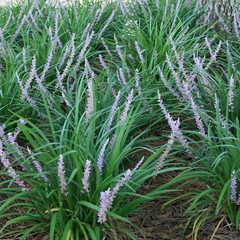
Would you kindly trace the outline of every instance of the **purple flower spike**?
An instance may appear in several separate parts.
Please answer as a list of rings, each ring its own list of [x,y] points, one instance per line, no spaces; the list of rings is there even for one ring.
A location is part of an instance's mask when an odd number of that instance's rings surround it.
[[[230,196],[231,202],[236,204],[237,202],[237,197],[238,199],[237,194],[238,196],[237,189],[237,178],[235,174],[235,171],[233,171],[231,180],[230,185]]]
[[[86,160],[84,173],[83,176],[82,180],[83,186],[83,191],[81,192],[89,192],[89,180],[91,169],[91,162],[90,160]]]
[[[106,217],[107,211],[111,208],[112,202],[112,195],[110,189],[109,189],[105,191],[100,193],[100,209],[98,213],[98,222],[102,224],[103,223],[107,221],[107,215]]]
[[[63,155],[61,155],[59,156],[58,167],[58,175],[60,183],[60,189],[61,193],[65,195],[65,197],[68,193],[67,192],[67,183],[65,179],[64,163]]]

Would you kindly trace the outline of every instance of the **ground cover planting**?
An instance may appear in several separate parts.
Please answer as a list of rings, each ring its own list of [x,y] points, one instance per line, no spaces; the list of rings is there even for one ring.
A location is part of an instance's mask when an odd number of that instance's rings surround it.
[[[239,11],[234,7],[229,18],[218,1],[206,5],[201,1],[175,0],[139,0],[126,2],[110,1],[73,1],[68,3],[36,1],[18,1],[12,5],[0,7],[0,202],[0,239],[72,239],[218,239],[218,233],[224,231],[224,239],[239,239],[240,219],[240,130],[239,115],[240,85],[239,70],[240,58],[239,49],[240,30]],[[166,236],[158,225],[164,215],[167,223],[172,206],[181,214],[181,229],[177,234],[170,230]],[[148,215],[158,215],[157,220],[149,224],[160,230],[149,233],[144,226]]]

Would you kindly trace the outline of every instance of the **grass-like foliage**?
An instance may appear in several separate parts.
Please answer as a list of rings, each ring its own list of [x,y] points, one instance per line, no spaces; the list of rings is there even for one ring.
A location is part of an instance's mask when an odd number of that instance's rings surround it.
[[[142,196],[137,193],[138,188],[148,179],[156,175],[153,168],[156,164],[155,157],[143,158],[137,158],[134,163],[130,163],[128,159],[132,153],[139,151],[135,142],[150,129],[146,129],[134,137],[129,137],[137,127],[135,123],[140,116],[138,111],[131,106],[134,96],[133,90],[125,94],[128,98],[123,98],[124,92],[119,92],[114,102],[104,96],[111,89],[107,85],[103,95],[91,82],[84,86],[84,76],[76,84],[76,90],[73,105],[57,111],[54,104],[65,106],[57,97],[49,105],[43,93],[42,113],[39,112],[40,121],[33,122],[28,120],[20,119],[14,132],[5,133],[4,126],[0,127],[2,131],[1,150],[1,161],[12,179],[7,178],[2,183],[1,193],[8,196],[1,206],[1,220],[9,216],[15,216],[0,230],[2,231],[10,225],[23,222],[29,229],[17,230],[3,235],[15,234],[21,240],[33,232],[40,232],[44,229],[49,232],[51,239],[66,239],[70,237],[76,239],[99,239],[102,234],[102,229],[111,230],[112,219],[126,221],[124,217],[132,211],[142,203],[159,195],[164,186],[160,186],[158,190]],[[13,207],[17,205],[22,209],[20,213]],[[159,148],[155,154],[158,155],[164,148]],[[161,171],[169,171],[174,169],[167,169]],[[35,224],[29,226],[27,222]],[[129,168],[123,167],[129,164]],[[16,204],[16,200],[22,200]]]
[[[220,225],[225,223],[230,229],[239,230],[240,176],[239,152],[240,147],[239,102],[240,98],[239,53],[239,25],[229,26],[229,32],[213,26],[228,25],[221,16],[209,24],[206,20],[206,9],[198,8],[198,1],[179,0],[114,2],[96,1],[77,1],[66,4],[36,0],[19,2],[11,6],[0,8],[0,199],[0,239],[23,239],[47,236],[51,239],[124,239],[138,239],[130,229],[137,228],[140,235],[145,236],[140,228],[127,218],[134,212],[139,211],[145,202],[160,198],[166,198],[166,204],[184,198],[186,206],[186,227],[193,227],[194,238],[197,239],[201,227],[210,219],[215,218],[219,221],[213,233],[212,238]],[[170,181],[143,193],[143,188],[153,183],[159,174],[173,172],[178,175]],[[196,191],[180,193],[173,199],[167,194],[180,191],[181,187],[194,182],[200,186]]]

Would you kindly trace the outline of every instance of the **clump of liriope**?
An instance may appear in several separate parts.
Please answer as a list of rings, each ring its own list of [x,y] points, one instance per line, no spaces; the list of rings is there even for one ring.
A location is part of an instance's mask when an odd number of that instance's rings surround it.
[[[187,68],[185,66],[183,54],[179,53],[176,47],[176,43],[172,42],[174,55],[172,59],[167,55],[167,62],[174,79],[174,84],[167,80],[163,72],[159,69],[160,76],[165,86],[173,96],[177,96],[182,106],[192,112],[198,131],[194,130],[184,125],[184,129],[191,138],[189,139],[190,145],[194,144],[195,148],[190,148],[191,154],[195,159],[190,165],[193,170],[182,175],[183,179],[196,179],[197,182],[201,182],[206,189],[200,189],[193,193],[186,194],[191,198],[187,203],[191,203],[185,214],[191,214],[188,224],[194,223],[193,228],[196,238],[203,224],[215,214],[215,219],[232,223],[232,229],[239,228],[238,187],[238,183],[239,163],[238,159],[239,153],[238,147],[239,143],[239,121],[237,116],[239,111],[236,99],[239,99],[239,77],[235,70],[233,54],[229,49],[229,45],[220,41],[216,43],[205,38],[205,46],[210,54],[210,59],[202,58],[198,54],[193,54],[193,60],[194,64]],[[228,55],[228,63],[220,61],[222,54]],[[214,70],[219,66],[223,69],[221,75],[217,74]],[[204,209],[209,210],[204,213],[198,214],[198,210]],[[164,106],[161,106],[162,111],[166,112]],[[173,58],[177,64],[173,65]]]
[[[197,177],[196,181],[203,183],[206,189],[200,189],[193,194],[191,200],[189,200],[190,206],[186,212],[186,214],[190,214],[198,210],[210,207],[206,213],[201,216],[196,214],[188,222],[193,221],[197,227],[206,224],[207,220],[214,217],[216,221],[222,221],[229,224],[231,230],[239,229],[239,201],[238,176],[240,167],[238,159],[239,153],[238,144],[239,146],[239,123],[230,120],[226,120],[226,116],[222,113],[218,98],[216,98],[215,118],[210,117],[211,125],[209,123],[208,136],[203,147],[201,143],[201,147],[205,149],[198,151],[193,151],[194,156],[199,160],[192,163],[193,171],[186,173],[186,178]],[[199,234],[197,230],[196,235]]]
[[[123,89],[118,92],[114,99],[111,92],[112,88],[106,81],[104,93],[99,91],[99,84],[105,84],[92,72],[90,64],[86,61],[86,72],[74,85],[71,98],[67,95],[53,95],[49,92],[51,104],[49,104],[43,91],[42,96],[43,100],[34,102],[38,109],[46,109],[38,112],[39,116],[45,122],[36,124],[27,119],[18,122],[16,130],[8,133],[6,126],[1,126],[1,152],[0,159],[6,170],[4,174],[9,175],[9,179],[2,183],[4,193],[7,194],[7,198],[2,200],[2,204],[0,208],[1,218],[7,217],[14,214],[11,220],[7,221],[1,229],[2,237],[11,237],[13,233],[20,239],[25,239],[29,234],[44,232],[54,239],[71,237],[75,239],[89,238],[98,239],[105,235],[104,230],[108,232],[115,229],[113,219],[117,221],[124,221],[130,223],[126,216],[146,201],[160,196],[162,191],[168,184],[159,187],[143,196],[133,197],[146,180],[164,171],[169,171],[174,169],[164,169],[164,164],[173,145],[175,138],[183,138],[179,129],[179,122],[174,120],[170,117],[169,124],[171,124],[172,133],[167,144],[156,149],[151,157],[147,158],[142,157],[136,160],[132,167],[125,169],[125,162],[136,150],[136,142],[149,128],[132,138],[131,135],[137,127],[135,124],[140,116],[133,104],[138,95],[135,89]],[[27,230],[22,228],[9,231],[8,226],[17,222],[25,224],[35,222],[26,226]],[[14,206],[16,198],[23,203],[19,203],[20,213],[16,208],[9,216],[8,211]],[[64,92],[64,85],[58,76],[60,91]],[[61,111],[57,105],[65,105]],[[29,105],[34,104],[25,98]],[[7,189],[4,184],[10,184]],[[17,139],[20,133],[22,138]],[[42,90],[39,86],[38,91]]]

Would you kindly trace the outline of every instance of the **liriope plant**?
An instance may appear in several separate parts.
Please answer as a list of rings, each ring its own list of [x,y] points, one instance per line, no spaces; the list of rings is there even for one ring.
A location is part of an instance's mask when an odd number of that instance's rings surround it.
[[[192,160],[189,164],[191,171],[188,170],[180,176],[191,184],[193,180],[199,185],[199,189],[194,192],[184,194],[183,197],[187,197],[190,199],[185,203],[189,206],[184,216],[190,216],[186,226],[193,225],[194,239],[197,239],[199,233],[204,225],[214,216],[217,222],[217,226],[224,223],[229,225],[230,229],[239,229],[239,211],[238,207],[239,201],[239,165],[238,161],[239,149],[239,125],[237,100],[239,97],[239,77],[234,64],[236,55],[230,49],[229,43],[225,43],[205,38],[205,47],[195,54],[193,54],[193,64],[189,64],[187,67],[173,42],[173,47],[174,57],[170,58],[167,54],[166,60],[174,80],[174,82],[169,81],[163,71],[159,68],[159,73],[162,81],[171,94],[177,97],[179,103],[183,108],[182,115],[187,108],[195,119],[195,129],[189,126],[189,118],[182,121],[183,126],[183,132],[189,144],[190,156],[192,156]],[[205,48],[209,53],[210,56],[209,60],[201,58],[201,52]],[[161,106],[161,111],[166,112],[165,108]],[[223,58],[223,54],[228,56],[227,60]],[[173,64],[173,58],[177,64]]]
[[[87,75],[77,81],[73,100],[68,106],[65,99],[61,104],[62,95],[56,96],[49,106],[43,91],[42,96],[43,100],[38,102],[35,100],[34,105],[42,104],[46,111],[38,112],[40,119],[37,124],[27,119],[20,119],[14,131],[8,133],[8,126],[1,125],[0,158],[4,169],[1,173],[5,180],[1,184],[1,193],[4,197],[1,201],[0,213],[2,221],[9,220],[4,223],[1,229],[1,237],[9,237],[14,236],[24,240],[27,236],[36,234],[43,235],[49,235],[50,239],[100,239],[110,232],[117,234],[122,231],[126,233],[125,229],[118,229],[115,224],[116,220],[130,223],[126,217],[143,203],[167,192],[168,183],[142,196],[137,191],[146,181],[160,173],[173,170],[178,168],[162,168],[168,154],[173,145],[173,141],[179,134],[179,122],[171,118],[172,133],[168,144],[160,147],[153,151],[150,157],[143,156],[130,162],[130,166],[126,169],[130,156],[141,149],[136,143],[142,135],[149,131],[149,127],[134,137],[130,137],[138,127],[136,124],[137,120],[141,115],[138,108],[132,104],[137,97],[135,89],[119,91],[114,100],[111,96],[111,87],[106,87],[104,94],[98,92],[97,84]],[[17,223],[24,224],[26,228],[16,228],[10,231],[9,227]],[[54,104],[66,106],[61,112]],[[131,238],[135,238],[131,233],[127,233]],[[158,159],[164,150],[163,157]]]

